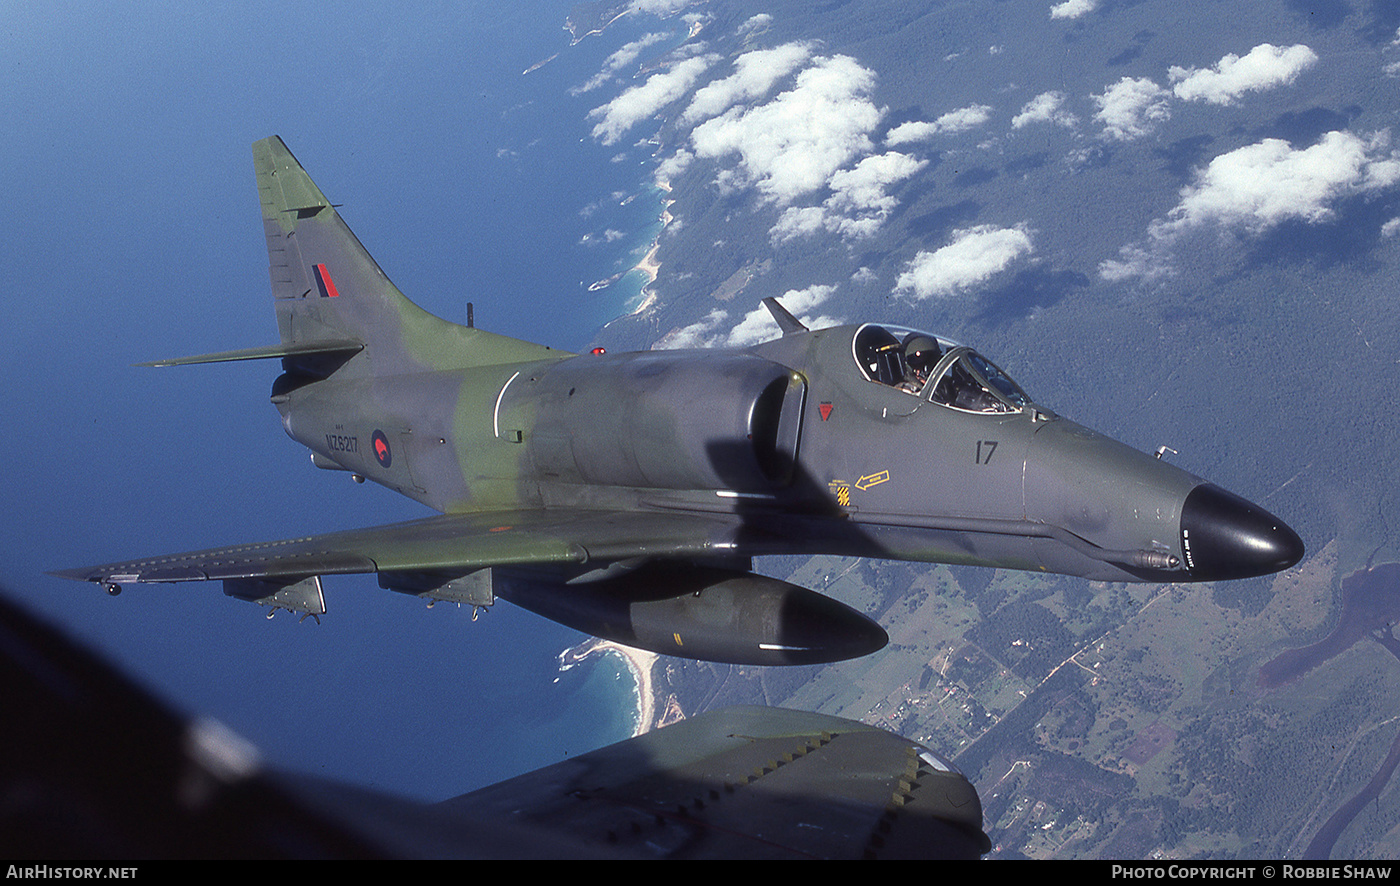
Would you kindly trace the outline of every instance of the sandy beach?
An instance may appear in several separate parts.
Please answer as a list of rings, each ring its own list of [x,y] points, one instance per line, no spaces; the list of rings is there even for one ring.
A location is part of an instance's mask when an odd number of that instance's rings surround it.
[[[640,735],[650,730],[655,720],[656,707],[653,676],[653,668],[658,658],[658,654],[625,646],[612,641],[595,638],[563,652],[560,664],[572,664],[580,662],[594,654],[615,654],[622,658],[632,675],[637,688],[637,708],[634,735]]]

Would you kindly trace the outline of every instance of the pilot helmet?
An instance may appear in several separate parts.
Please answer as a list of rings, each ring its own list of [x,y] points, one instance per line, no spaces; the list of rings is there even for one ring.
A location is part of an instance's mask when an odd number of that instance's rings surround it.
[[[904,348],[906,364],[916,370],[926,373],[932,370],[941,357],[941,350],[937,342],[930,336],[920,333],[913,333],[904,341]]]

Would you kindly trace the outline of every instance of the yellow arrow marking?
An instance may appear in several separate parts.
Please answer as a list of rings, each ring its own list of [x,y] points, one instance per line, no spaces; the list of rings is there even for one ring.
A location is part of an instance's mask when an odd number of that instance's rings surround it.
[[[861,477],[854,486],[863,491],[875,486],[886,482],[891,478],[888,469],[871,475]]]

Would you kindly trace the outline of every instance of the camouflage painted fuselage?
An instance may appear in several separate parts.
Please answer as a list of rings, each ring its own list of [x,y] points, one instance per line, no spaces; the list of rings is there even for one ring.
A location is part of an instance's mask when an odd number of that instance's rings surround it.
[[[659,651],[725,661],[784,663],[834,660],[871,651],[886,642],[884,632],[865,616],[806,589],[750,572],[754,555],[824,553],[1047,571],[1113,581],[1212,581],[1287,569],[1303,555],[1297,534],[1263,509],[1170,465],[1052,414],[974,350],[926,333],[868,324],[810,331],[770,298],[764,301],[783,335],[753,348],[573,355],[438,319],[412,303],[394,287],[278,138],[253,145],[280,344],[164,362],[160,365],[279,357],[284,368],[271,393],[288,435],[311,450],[313,463],[380,483],[441,512],[438,517],[387,527],[112,564],[61,574],[107,584],[220,579],[230,595],[312,614],[324,611],[320,575],[373,572],[385,588],[483,606],[499,595],[583,630]]]

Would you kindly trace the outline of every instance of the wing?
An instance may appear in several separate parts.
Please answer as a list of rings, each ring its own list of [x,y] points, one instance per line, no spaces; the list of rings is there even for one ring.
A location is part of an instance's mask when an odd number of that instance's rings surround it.
[[[281,541],[232,546],[53,572],[57,576],[106,584],[216,580],[258,582],[284,586],[314,576],[357,573],[462,575],[488,566],[578,564],[644,557],[711,557],[732,552],[746,531],[732,515],[673,512],[522,510],[436,516],[416,521]]]
[[[775,708],[739,707],[705,714],[442,803],[443,814],[464,813],[571,837],[587,847],[628,857],[681,858],[975,858],[989,850],[979,798],[967,779],[924,747],[892,733],[842,718]]]
[[[5,720],[0,736],[0,848],[22,851],[39,845],[58,857],[299,858],[434,858],[461,857],[558,858],[679,858],[973,856],[987,850],[978,798],[969,782],[912,741],[848,720],[778,709],[740,708],[706,714],[443,803],[426,803],[262,766],[256,749],[207,716],[188,718],[61,633],[0,596],[0,709],[25,713]]]

